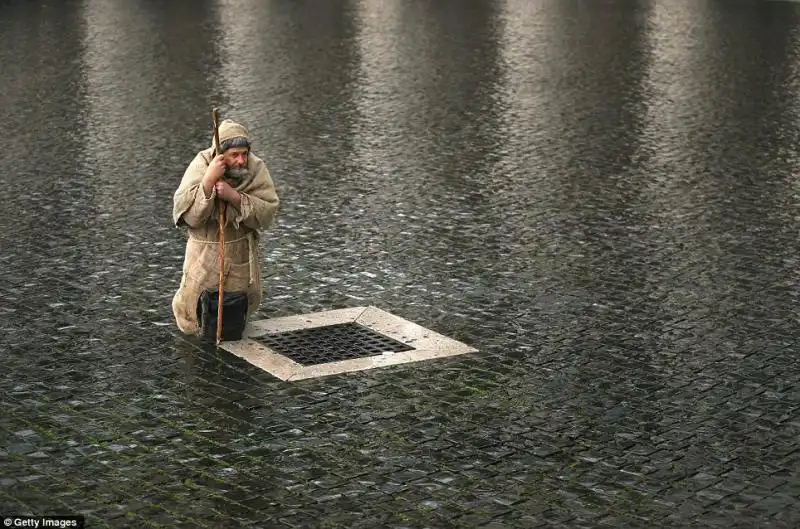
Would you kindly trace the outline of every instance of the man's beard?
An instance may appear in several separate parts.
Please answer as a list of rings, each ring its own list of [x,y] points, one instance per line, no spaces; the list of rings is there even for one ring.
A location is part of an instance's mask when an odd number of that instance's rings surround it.
[[[249,177],[249,172],[247,167],[244,167],[240,169],[232,168],[227,168],[224,175],[224,179],[234,188],[241,184],[245,180]]]

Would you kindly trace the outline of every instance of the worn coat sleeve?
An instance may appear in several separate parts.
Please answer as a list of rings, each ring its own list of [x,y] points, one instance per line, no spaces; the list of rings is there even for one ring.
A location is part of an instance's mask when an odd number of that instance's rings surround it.
[[[184,213],[182,218],[186,225],[191,228],[198,228],[205,224],[208,220],[215,208],[216,188],[212,188],[211,196],[207,199],[200,183],[196,187],[194,200],[188,210]]]
[[[214,209],[216,192],[214,188],[210,197],[206,198],[202,186],[202,181],[208,162],[201,152],[194,159],[186,170],[180,184],[173,197],[173,220],[176,226],[184,225],[194,228],[198,227],[207,221]]]
[[[234,209],[233,224],[238,228],[240,223],[254,230],[265,229],[271,225],[276,216],[279,204],[279,199],[273,181],[265,164],[260,162],[257,168],[257,174],[253,184],[244,191],[240,191],[241,197],[241,205],[238,211]]]

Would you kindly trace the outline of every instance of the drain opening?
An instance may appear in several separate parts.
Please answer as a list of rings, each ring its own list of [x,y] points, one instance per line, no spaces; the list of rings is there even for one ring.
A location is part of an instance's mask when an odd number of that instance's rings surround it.
[[[401,352],[415,350],[413,347],[354,322],[344,323],[265,335],[253,338],[254,341],[264,344],[276,352],[302,365],[313,365],[373,356],[386,352]]]

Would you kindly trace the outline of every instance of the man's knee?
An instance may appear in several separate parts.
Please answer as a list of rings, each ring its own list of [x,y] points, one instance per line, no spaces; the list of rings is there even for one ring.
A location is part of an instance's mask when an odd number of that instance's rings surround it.
[[[183,300],[181,294],[177,294],[173,297],[172,306],[173,314],[175,319],[176,325],[180,331],[187,335],[195,336],[199,334],[199,326],[197,321],[191,318],[191,312],[187,311],[183,305]]]

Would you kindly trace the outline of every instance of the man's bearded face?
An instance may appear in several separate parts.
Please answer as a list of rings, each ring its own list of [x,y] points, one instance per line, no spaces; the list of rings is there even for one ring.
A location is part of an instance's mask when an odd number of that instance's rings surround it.
[[[248,149],[244,148],[231,148],[224,153],[226,169],[224,178],[235,187],[245,179],[249,174],[247,169],[248,161]]]

